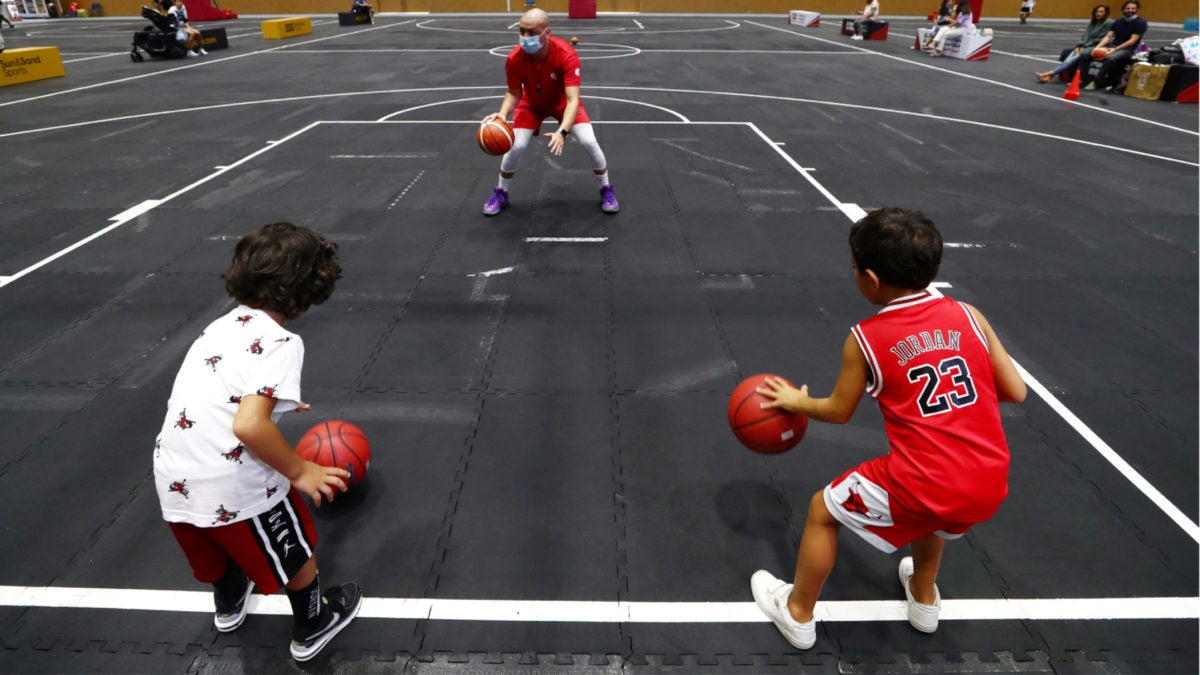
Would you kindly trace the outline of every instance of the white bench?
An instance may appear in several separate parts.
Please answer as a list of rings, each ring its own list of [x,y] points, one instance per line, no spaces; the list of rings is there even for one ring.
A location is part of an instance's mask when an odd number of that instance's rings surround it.
[[[821,13],[798,10],[791,10],[789,13],[789,24],[793,25],[797,25],[805,27],[818,27],[820,23]]]
[[[992,35],[972,35],[952,35],[945,40],[942,56],[964,60],[977,61],[988,60],[992,39]],[[929,28],[920,28],[917,33],[915,48],[919,50],[933,31]]]

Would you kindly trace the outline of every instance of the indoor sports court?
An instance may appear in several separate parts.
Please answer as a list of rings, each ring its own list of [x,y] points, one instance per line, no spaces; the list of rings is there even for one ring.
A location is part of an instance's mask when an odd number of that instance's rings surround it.
[[[221,22],[230,47],[191,59],[128,58],[140,18],[28,21],[2,33],[9,47],[57,45],[68,76],[0,88],[0,488],[6,507],[0,553],[0,672],[313,672],[1194,673],[1200,665],[1197,324],[1200,127],[1195,106],[1084,91],[1078,102],[1063,100],[1066,83],[1036,83],[1084,22],[1016,20],[1016,3],[995,29],[987,61],[930,58],[911,46],[924,17],[890,18],[890,39],[851,42],[834,16],[809,29],[780,16],[604,14],[588,21],[551,13],[552,35],[579,38],[583,100],[607,159],[621,212],[601,213],[592,166],[574,138],[557,158],[536,135],[511,184],[511,204],[493,219],[480,213],[496,182],[500,159],[480,152],[475,131],[504,95],[504,57],[516,43],[518,14],[377,15],[375,25],[340,26],[334,14],[312,16],[310,35],[264,40],[259,16]],[[847,531],[817,607],[817,645],[796,651],[753,603],[748,579],[759,568],[790,579],[810,497],[848,468],[888,450],[881,414],[868,396],[846,426],[812,423],[800,445],[778,456],[749,452],[730,433],[725,407],[736,384],[754,373],[778,373],[822,396],[833,387],[849,327],[877,311],[856,290],[846,233],[867,211],[887,205],[922,209],[947,242],[934,291],[977,305],[1000,336],[1031,390],[1024,404],[1000,406],[1012,458],[1008,498],[996,516],[947,546],[939,575],[941,628],[927,636],[908,625],[896,562]],[[195,581],[159,510],[150,457],[185,350],[208,323],[234,307],[219,279],[243,233],[281,219],[317,229],[339,245],[343,275],[332,298],[287,327],[304,337],[303,394],[312,411],[286,415],[280,427],[292,442],[321,420],[350,420],[367,434],[373,458],[364,484],[315,510],[322,582],[358,581],[366,597],[360,615],[314,661],[298,666],[289,655],[290,609],[283,594],[253,597],[245,624],[231,634],[214,630],[212,589]],[[1152,43],[1185,37],[1181,27],[1152,22]]]

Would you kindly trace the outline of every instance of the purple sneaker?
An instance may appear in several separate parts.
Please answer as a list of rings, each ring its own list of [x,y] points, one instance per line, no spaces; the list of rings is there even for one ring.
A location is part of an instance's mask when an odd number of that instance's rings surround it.
[[[601,208],[604,213],[619,213],[620,207],[614,193],[613,186],[609,184],[600,187],[601,203]]]
[[[504,207],[508,206],[509,201],[507,191],[495,186],[493,194],[486,203],[483,208],[483,214],[487,216],[493,216],[498,214]]]

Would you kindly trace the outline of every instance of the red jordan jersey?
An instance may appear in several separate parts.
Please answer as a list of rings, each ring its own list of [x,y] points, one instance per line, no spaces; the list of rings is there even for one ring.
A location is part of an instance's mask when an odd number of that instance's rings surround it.
[[[970,310],[958,301],[924,292],[895,300],[873,316],[851,329],[869,364],[867,391],[876,399],[883,414],[891,452],[873,462],[891,498],[902,500],[908,508],[927,510],[947,520],[975,522],[991,517],[1006,495],[1010,456],[1001,423],[995,383],[986,336]]]
[[[566,105],[565,86],[580,86],[580,62],[576,51],[564,40],[550,36],[547,57],[541,62],[528,55],[518,46],[511,51],[506,60],[505,69],[508,89],[521,92],[523,103],[534,110],[547,114],[560,110]]]

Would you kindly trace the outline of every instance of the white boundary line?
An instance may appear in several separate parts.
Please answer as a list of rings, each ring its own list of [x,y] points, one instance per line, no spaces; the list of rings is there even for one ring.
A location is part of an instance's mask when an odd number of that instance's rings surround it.
[[[268,141],[265,147],[246,156],[231,164],[220,167],[213,173],[178,190],[159,200],[147,200],[110,218],[112,224],[37,262],[7,277],[0,277],[0,289],[5,286],[60,258],[161,205],[205,183],[306,132],[321,122],[315,122],[277,141]]]
[[[374,598],[370,616],[381,618],[421,618],[450,620],[640,622],[696,622],[767,621],[753,603],[645,603],[546,601],[394,599]],[[1190,598],[1129,598],[1030,600],[943,600],[942,619],[1142,619],[1200,618],[1200,597]],[[211,611],[211,593],[201,592],[0,586],[0,606],[92,607],[170,611]],[[1138,489],[1199,543],[1200,529],[1018,363],[1021,376],[1042,399]],[[335,120],[314,122],[159,200],[146,200],[110,219],[116,222],[12,276],[0,278],[1,287],[77,249],[108,232],[322,124],[369,124],[373,122]],[[823,621],[852,621],[907,620],[906,609],[902,601],[819,602],[815,611]],[[852,222],[866,214],[855,204],[843,203],[752,122],[686,122],[690,124],[744,126],[751,130]],[[287,614],[291,611],[284,598],[260,598],[254,613]],[[384,121],[388,123],[463,124],[456,120]]]
[[[1000,131],[1004,131],[1069,143],[1073,143],[1108,150],[1191,167],[1200,167],[1199,163],[1127,148],[1049,133],[958,118],[948,118],[938,115],[891,108],[883,108],[855,103],[846,103],[788,96],[778,96],[770,94],[749,94],[737,91],[707,91],[695,89],[665,89],[648,86],[599,86],[589,86],[588,90],[645,91],[666,94],[687,94],[699,96],[733,96],[791,103],[801,103],[838,108],[845,108],[934,120],[943,124],[962,124]],[[386,89],[374,91],[343,91],[336,94],[317,94],[276,98],[265,98],[255,101],[242,101],[160,111],[155,113],[141,113],[117,117],[80,121],[74,123],[40,127],[33,129],[0,133],[0,138],[63,130],[95,124],[104,124],[183,113],[193,113],[211,110],[277,103],[290,103],[298,101],[315,101],[321,98],[340,98],[352,96],[382,96],[398,94],[419,94],[430,91],[501,90],[500,86],[488,85],[484,86],[426,86],[410,89]],[[454,102],[470,101],[491,96],[478,96],[449,101],[439,101],[421,104],[392,114]],[[654,108],[666,109],[652,103],[628,101]],[[619,102],[621,98],[607,98]],[[611,120],[601,124],[614,124]],[[587,96],[591,98],[602,98],[598,96]],[[679,113],[670,112],[679,117]]]
[[[1014,364],[1024,380],[1046,403],[1120,473],[1196,542],[1200,544],[1200,526],[1193,522],[1178,508],[1063,404],[1029,372],[1014,360]],[[746,124],[836,207],[853,222],[865,215],[862,209],[855,205],[841,202],[815,180],[811,175],[752,123]]]
[[[1200,543],[1200,525],[1193,522],[1165,496],[1063,404],[1043,385],[1018,363],[1013,362],[1021,376],[1037,394],[1105,459],[1198,543]]]
[[[764,623],[770,621],[753,602],[657,602],[484,600],[413,598],[364,598],[360,618],[459,621],[616,623]],[[1200,597],[1155,597],[1151,598],[989,599],[942,600],[940,621],[989,620],[1184,620],[1200,618]],[[0,606],[213,613],[212,592],[105,588],[0,586]],[[907,622],[906,602],[899,600],[885,601],[818,601],[813,614],[822,622]],[[288,599],[281,594],[265,596],[254,594],[248,604],[248,613],[260,615],[292,615]]]
[[[413,20],[348,32],[340,32],[334,35],[305,40],[238,54],[217,56],[171,68],[113,80],[108,80],[88,85],[0,103],[0,108],[13,105],[59,96],[72,94],[93,89],[186,70],[277,51],[354,35],[368,31],[381,30],[414,22]]]
[[[859,47],[779,27],[749,20],[745,23],[790,34],[828,44],[841,46],[845,48],[867,51],[881,57],[955,76],[961,77],[1017,91],[1029,95],[1047,98],[1060,102],[1064,102],[1091,110],[1118,116],[1195,136],[1200,136],[1200,132],[1185,129],[1093,105],[1076,101],[1068,101],[1059,96],[1036,91],[1003,82],[961,72],[945,69],[932,64],[874,51]]]

